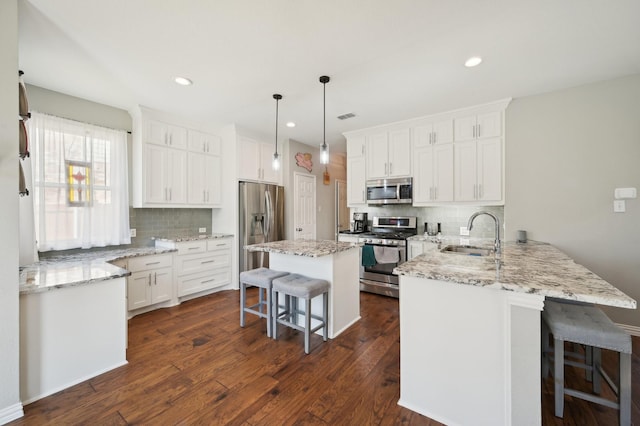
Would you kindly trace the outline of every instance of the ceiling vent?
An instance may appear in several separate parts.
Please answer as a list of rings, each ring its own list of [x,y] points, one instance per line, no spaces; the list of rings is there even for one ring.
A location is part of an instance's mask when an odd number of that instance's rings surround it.
[[[343,120],[349,119],[355,117],[355,114],[353,113],[347,113],[342,115],[341,115],[337,117],[338,119]]]

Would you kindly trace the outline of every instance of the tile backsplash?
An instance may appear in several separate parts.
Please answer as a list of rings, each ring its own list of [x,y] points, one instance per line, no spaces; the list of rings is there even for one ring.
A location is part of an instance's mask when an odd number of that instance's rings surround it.
[[[356,212],[368,212],[369,226],[374,216],[417,216],[418,234],[424,234],[424,223],[440,222],[443,235],[448,236],[458,236],[460,227],[467,226],[469,217],[475,212],[480,211],[488,211],[494,214],[499,218],[502,227],[501,231],[504,231],[504,206],[498,206],[485,207],[481,206],[452,206],[430,207],[397,206],[392,206],[374,207],[370,206],[351,209],[351,213]],[[470,233],[470,237],[494,238],[495,230],[495,224],[492,218],[483,215],[478,217],[474,220],[473,229]],[[515,240],[515,236],[512,238],[507,238],[503,235],[501,240]]]
[[[199,228],[206,228],[208,233],[212,233],[212,209],[153,208],[130,208],[130,228],[136,228],[136,237],[132,237],[132,246],[137,247],[150,246],[154,244],[151,237],[173,237],[198,234]]]

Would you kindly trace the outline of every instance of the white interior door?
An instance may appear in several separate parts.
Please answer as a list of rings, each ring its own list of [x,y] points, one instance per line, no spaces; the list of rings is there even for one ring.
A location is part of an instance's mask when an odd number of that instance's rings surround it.
[[[310,175],[299,173],[294,173],[294,239],[316,239],[316,176]]]

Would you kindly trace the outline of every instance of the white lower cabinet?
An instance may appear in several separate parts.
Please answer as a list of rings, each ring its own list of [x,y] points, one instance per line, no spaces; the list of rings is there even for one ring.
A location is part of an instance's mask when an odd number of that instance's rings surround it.
[[[426,242],[417,240],[419,241],[408,241],[408,247],[407,260],[410,260],[421,254],[425,253],[425,246]]]
[[[160,255],[154,255],[129,258],[127,267],[131,274],[127,279],[127,300],[128,310],[130,311],[171,300],[172,296],[173,282],[173,263],[171,254],[164,254]]]
[[[231,282],[231,266],[232,238],[215,239],[174,243],[177,250],[175,270],[178,297],[186,296],[226,285]]]

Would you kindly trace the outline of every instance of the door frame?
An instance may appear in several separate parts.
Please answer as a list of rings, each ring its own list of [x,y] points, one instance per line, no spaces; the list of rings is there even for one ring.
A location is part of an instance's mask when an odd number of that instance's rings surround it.
[[[348,200],[347,181],[342,179],[335,179],[335,208],[334,223],[335,237],[336,241],[338,240],[339,230],[339,211],[340,207],[339,198],[339,187],[342,183],[343,187],[344,185],[345,205],[347,212],[347,221],[349,221],[349,216],[350,210],[348,206]]]

